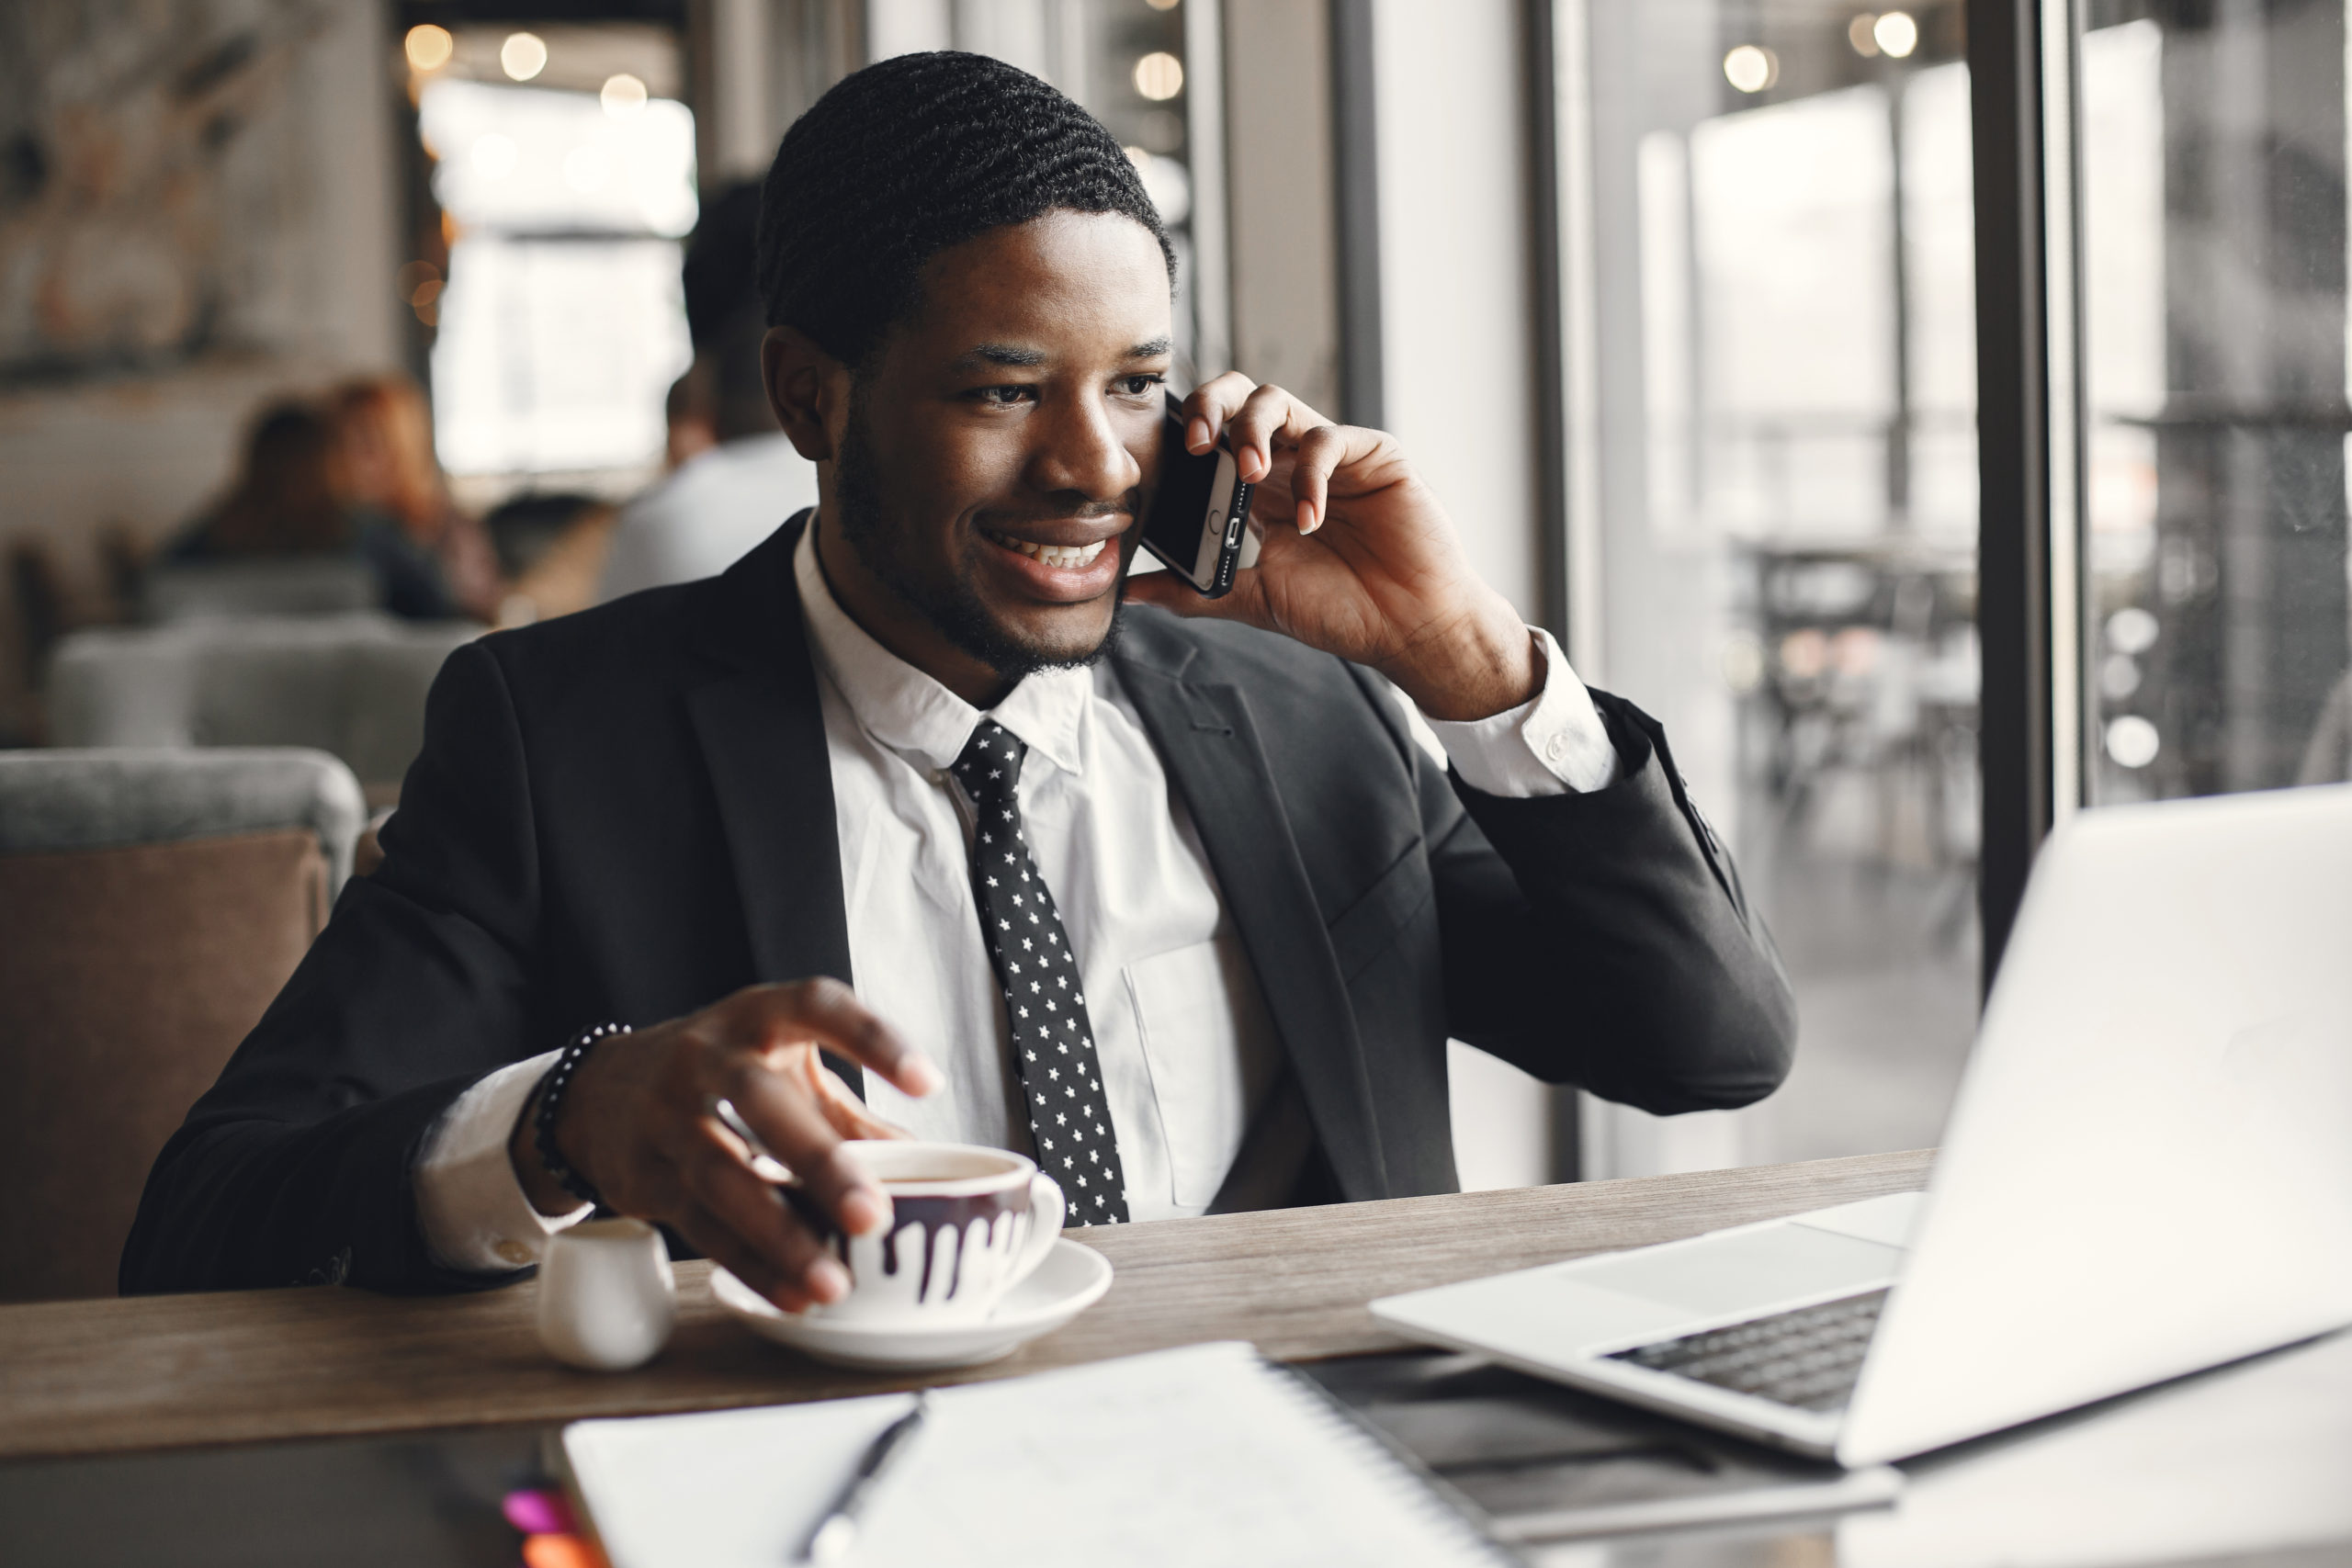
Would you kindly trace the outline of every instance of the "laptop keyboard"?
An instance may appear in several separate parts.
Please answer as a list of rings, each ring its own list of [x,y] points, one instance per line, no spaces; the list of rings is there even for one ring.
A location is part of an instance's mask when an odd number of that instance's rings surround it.
[[[1887,1292],[1881,1290],[1618,1352],[1609,1358],[1804,1409],[1826,1413],[1842,1410],[1849,1399]]]

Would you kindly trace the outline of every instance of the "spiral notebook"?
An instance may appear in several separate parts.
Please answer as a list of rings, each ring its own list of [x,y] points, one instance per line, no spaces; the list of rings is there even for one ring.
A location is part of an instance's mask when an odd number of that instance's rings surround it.
[[[854,1561],[875,1567],[954,1562],[985,1568],[1059,1568],[1328,1564],[1431,1568],[1515,1562],[1479,1533],[1428,1477],[1311,1383],[1235,1342],[1210,1344],[937,1392],[924,1426],[868,1512]],[[895,1394],[791,1406],[573,1423],[562,1437],[572,1484],[614,1568],[774,1568],[790,1562],[876,1434],[908,1409],[911,1395]]]

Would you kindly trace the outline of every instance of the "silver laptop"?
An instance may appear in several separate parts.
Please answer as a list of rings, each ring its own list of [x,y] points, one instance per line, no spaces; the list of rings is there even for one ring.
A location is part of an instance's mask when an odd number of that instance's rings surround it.
[[[2039,857],[1928,1190],[1374,1302],[1373,1315],[1397,1333],[1849,1466],[1903,1458],[2352,1324],[2352,785],[2083,812],[2052,837]]]

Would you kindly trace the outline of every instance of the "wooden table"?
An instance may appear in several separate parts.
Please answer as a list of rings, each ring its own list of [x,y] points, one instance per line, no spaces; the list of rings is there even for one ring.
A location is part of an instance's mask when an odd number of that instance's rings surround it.
[[[924,1382],[991,1378],[1194,1342],[1245,1337],[1279,1359],[1302,1359],[1398,1348],[1364,1309],[1379,1296],[1924,1186],[1930,1156],[1918,1152],[1678,1176],[1175,1221],[1069,1233],[1113,1260],[1117,1275],[1109,1295],[1070,1325],[989,1367],[913,1379],[830,1369],[751,1336],[711,1302],[705,1263],[680,1267],[680,1325],[669,1348],[650,1367],[622,1375],[579,1373],[553,1364],[535,1341],[533,1284],[460,1297],[394,1298],[325,1287],[0,1307],[0,1459],[93,1455],[276,1439],[516,1424],[815,1399]]]

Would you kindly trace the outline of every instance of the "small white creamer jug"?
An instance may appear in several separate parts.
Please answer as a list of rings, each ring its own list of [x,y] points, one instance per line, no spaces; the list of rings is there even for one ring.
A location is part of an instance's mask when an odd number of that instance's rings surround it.
[[[675,1280],[663,1239],[657,1228],[635,1218],[587,1220],[552,1236],[538,1274],[537,1327],[542,1344],[558,1360],[589,1371],[621,1371],[642,1365],[661,1351],[671,1334],[675,1315]]]

